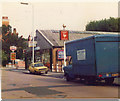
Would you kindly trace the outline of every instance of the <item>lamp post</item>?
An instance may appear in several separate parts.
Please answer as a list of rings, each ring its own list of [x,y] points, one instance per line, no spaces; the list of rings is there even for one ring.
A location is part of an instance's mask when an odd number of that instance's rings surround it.
[[[34,7],[31,3],[32,9],[32,27],[33,25],[32,30],[33,35],[31,36],[33,36],[33,40],[32,53],[32,63],[34,63]],[[27,3],[21,2],[21,4],[25,5],[29,5],[29,3]]]
[[[65,43],[66,41],[64,39],[64,66],[66,66],[66,50]],[[64,31],[66,27],[63,23],[63,29]]]

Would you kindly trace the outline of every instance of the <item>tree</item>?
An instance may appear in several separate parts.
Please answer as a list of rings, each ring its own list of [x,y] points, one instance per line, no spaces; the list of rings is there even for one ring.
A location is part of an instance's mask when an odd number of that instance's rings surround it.
[[[120,18],[115,18],[111,17],[108,19],[106,19],[102,20],[104,19],[97,21],[93,21],[89,22],[86,26],[86,30],[89,31],[98,31],[111,32],[120,32],[119,25],[120,27]]]
[[[4,51],[2,51],[2,64],[4,67],[7,63],[7,59],[8,61],[7,56],[8,58],[7,53],[6,55]]]
[[[120,32],[120,18],[118,18],[118,32]]]
[[[21,36],[20,38],[17,33],[12,33],[11,29],[13,28],[9,25],[7,26],[3,25],[2,28],[2,44],[3,58],[6,57],[7,57],[7,64],[10,60],[10,54],[11,50],[10,52],[10,46],[16,46],[17,48],[17,50],[15,51],[17,55],[16,58],[21,59],[23,58],[23,49],[26,49],[27,45],[26,40],[28,39],[25,39]],[[2,63],[4,63],[4,61],[6,61],[4,58]]]

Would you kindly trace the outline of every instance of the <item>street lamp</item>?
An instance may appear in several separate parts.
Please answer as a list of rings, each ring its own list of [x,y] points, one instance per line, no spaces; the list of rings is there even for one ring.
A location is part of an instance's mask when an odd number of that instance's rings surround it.
[[[64,66],[66,66],[66,50],[65,43],[66,41],[64,39]],[[64,31],[66,27],[63,23],[63,29]]]
[[[32,27],[33,37],[33,41],[32,54],[32,63],[34,63],[34,7],[31,3],[32,9],[32,23],[33,29]],[[29,5],[29,3],[27,3],[21,2],[21,4],[25,5]]]
[[[28,5],[28,3],[20,2],[20,3],[24,5]]]

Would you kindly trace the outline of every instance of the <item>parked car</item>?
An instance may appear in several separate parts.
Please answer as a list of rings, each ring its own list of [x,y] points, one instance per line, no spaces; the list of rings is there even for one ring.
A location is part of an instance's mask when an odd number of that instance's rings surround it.
[[[35,63],[34,64],[32,63],[29,67],[29,69],[28,69],[30,73],[39,74],[47,74],[48,72],[48,67],[44,66],[44,64],[40,62]]]

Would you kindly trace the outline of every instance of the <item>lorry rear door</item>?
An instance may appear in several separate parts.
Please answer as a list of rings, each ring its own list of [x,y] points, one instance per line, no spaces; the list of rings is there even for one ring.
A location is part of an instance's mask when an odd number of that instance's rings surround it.
[[[114,41],[96,41],[96,46],[95,44],[96,48],[96,62],[97,74],[104,74],[109,73],[109,74],[113,73],[117,73],[118,71],[118,48],[120,51],[120,42]]]

